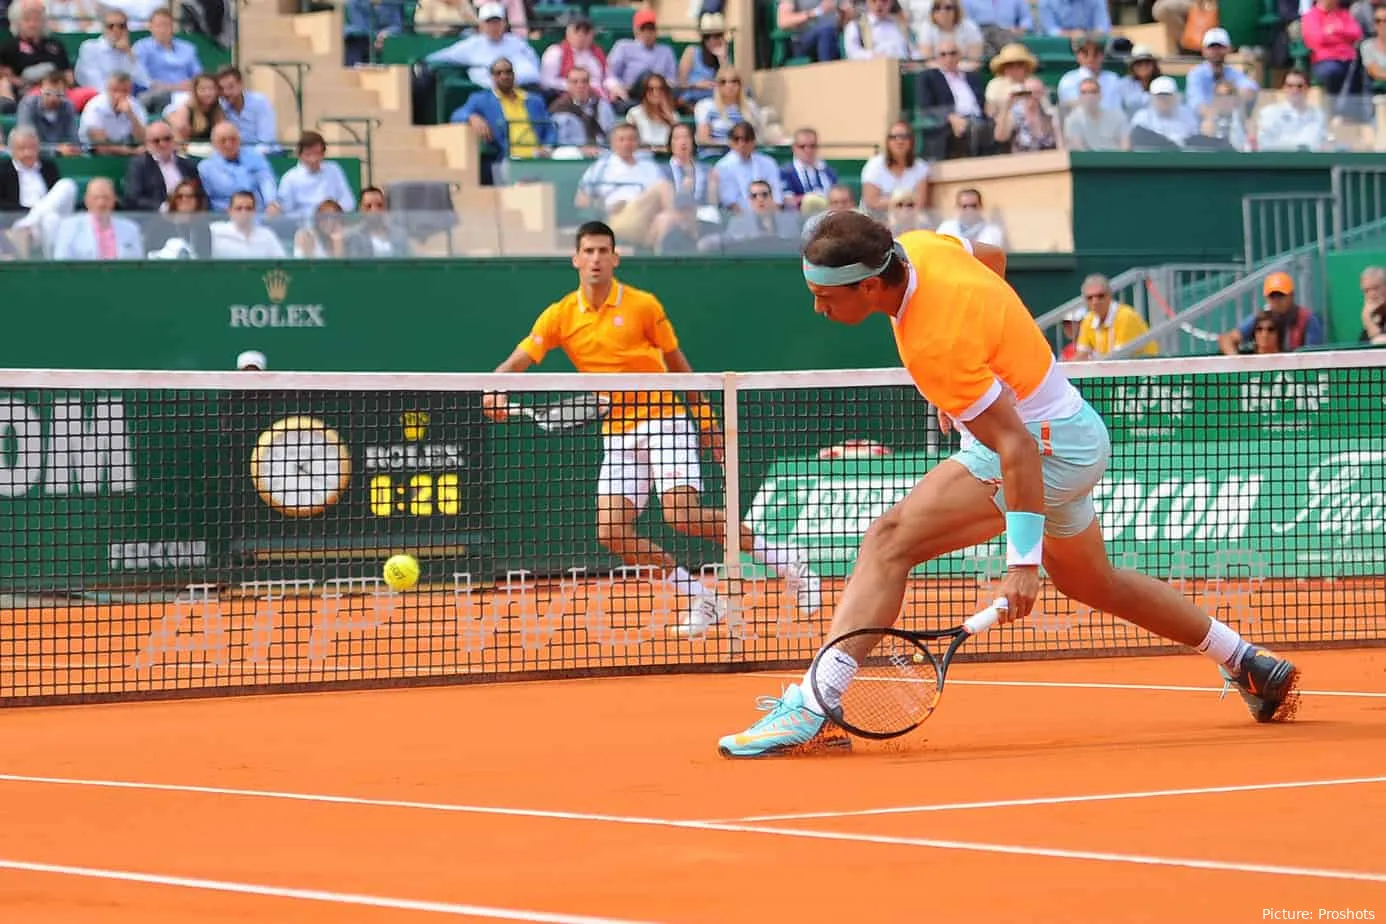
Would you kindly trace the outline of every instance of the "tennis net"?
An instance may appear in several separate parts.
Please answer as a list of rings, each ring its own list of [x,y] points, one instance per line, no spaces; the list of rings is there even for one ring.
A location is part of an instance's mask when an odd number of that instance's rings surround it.
[[[821,642],[866,527],[957,446],[901,370],[643,376],[0,371],[0,705],[666,671],[729,670],[805,664]],[[1094,495],[1113,558],[1175,584],[1256,641],[1289,647],[1386,641],[1386,351],[1353,351],[1073,364],[1065,370],[1108,422],[1114,459]],[[970,656],[994,659],[1176,651],[1163,641],[1047,590],[1026,622],[975,640]],[[1006,565],[998,541],[955,551],[913,570],[903,615],[907,627],[949,626],[989,602]],[[690,605],[664,568],[624,564],[645,536],[720,596],[723,622],[693,638],[671,632]],[[487,416],[487,393],[533,410],[599,392],[606,400],[606,418],[563,428],[574,414]],[[726,428],[725,465],[713,464],[685,410],[702,402]],[[803,560],[821,580],[820,607],[804,609],[782,574],[787,560]],[[421,561],[421,583],[398,593],[382,581],[383,560],[402,551]],[[773,552],[747,555],[722,537],[726,523],[748,525]],[[701,512],[677,488],[699,487]],[[641,498],[639,509],[597,496]]]

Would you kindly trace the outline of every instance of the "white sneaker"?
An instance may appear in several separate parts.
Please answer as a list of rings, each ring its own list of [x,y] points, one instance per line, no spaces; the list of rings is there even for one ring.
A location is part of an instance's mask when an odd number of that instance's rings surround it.
[[[786,568],[785,581],[785,592],[794,598],[798,612],[801,617],[811,617],[817,613],[822,605],[821,578],[812,571],[806,561],[796,556]]]
[[[687,638],[703,637],[712,626],[719,624],[723,618],[723,608],[721,602],[713,591],[703,590],[695,593],[690,597],[688,610],[681,622],[669,628],[669,633]]]

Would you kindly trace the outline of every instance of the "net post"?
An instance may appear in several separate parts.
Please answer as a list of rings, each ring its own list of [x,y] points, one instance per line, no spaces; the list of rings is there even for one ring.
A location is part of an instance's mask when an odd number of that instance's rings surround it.
[[[732,607],[739,606],[741,570],[740,529],[741,516],[739,466],[738,377],[736,372],[724,372],[722,377],[725,490],[724,494],[726,519],[724,541],[725,576],[728,585],[727,594]]]

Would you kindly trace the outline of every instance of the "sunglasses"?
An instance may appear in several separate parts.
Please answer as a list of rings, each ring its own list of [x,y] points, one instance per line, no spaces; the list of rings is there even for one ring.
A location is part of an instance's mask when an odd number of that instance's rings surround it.
[[[940,57],[951,57],[959,55],[959,51],[955,49],[949,50],[942,50],[938,52]]]
[[[754,191],[750,193],[750,198],[754,200],[765,199],[771,199],[771,193],[767,191]]]
[[[912,135],[905,133],[892,133],[888,135],[888,140],[898,140],[905,141],[912,140]]]
[[[502,69],[496,69],[491,72],[493,76],[513,76],[514,72],[513,69],[507,68]]]
[[[113,31],[123,31],[128,28],[127,24],[122,22],[111,22],[105,24],[105,29]]]
[[[1110,299],[1110,293],[1092,293],[1090,294],[1083,294],[1086,301],[1098,301]]]
[[[894,203],[894,206],[898,208],[915,208],[915,202],[911,200],[904,200]]]
[[[1300,82],[1287,82],[1282,86],[1286,89],[1307,89],[1307,84]],[[1382,21],[1386,23],[1386,20]]]
[[[1271,333],[1275,333],[1277,329],[1274,325],[1259,325],[1255,327],[1255,333],[1263,333],[1267,332]]]

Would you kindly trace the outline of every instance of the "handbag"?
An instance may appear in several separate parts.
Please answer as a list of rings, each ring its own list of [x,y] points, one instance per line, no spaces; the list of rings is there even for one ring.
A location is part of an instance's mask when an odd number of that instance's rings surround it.
[[[1208,30],[1219,26],[1219,17],[1217,0],[1198,0],[1190,8],[1184,29],[1180,41],[1180,46],[1184,51],[1201,55],[1203,36]]]

